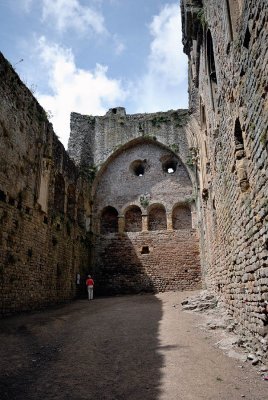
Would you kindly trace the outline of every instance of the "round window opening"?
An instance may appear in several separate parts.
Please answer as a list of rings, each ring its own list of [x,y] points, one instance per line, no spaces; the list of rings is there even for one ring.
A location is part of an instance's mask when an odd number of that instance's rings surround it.
[[[162,165],[163,171],[169,174],[171,174],[175,173],[175,172],[177,168],[177,164],[178,164],[177,160],[171,159],[173,160],[168,160],[164,162],[163,163]]]
[[[138,176],[143,176],[145,171],[144,167],[142,166],[144,165],[140,165],[136,167],[134,171],[135,175]]]
[[[145,173],[145,169],[146,171],[147,164],[146,160],[136,160],[132,162],[130,166],[130,170],[135,176],[142,177]]]

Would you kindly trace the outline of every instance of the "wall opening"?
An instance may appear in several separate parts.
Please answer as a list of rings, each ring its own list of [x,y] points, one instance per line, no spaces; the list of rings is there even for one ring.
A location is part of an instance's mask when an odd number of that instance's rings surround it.
[[[206,55],[207,73],[209,77],[209,83],[211,99],[211,104],[213,111],[215,111],[217,106],[216,102],[217,94],[217,78],[215,61],[212,36],[210,30],[207,31],[206,40]]]
[[[185,204],[181,204],[176,206],[173,210],[172,217],[172,225],[174,230],[187,229],[192,229],[192,221],[191,210],[189,206]]]
[[[240,120],[237,118],[235,122],[234,135],[235,143],[235,147],[236,151],[241,150],[245,151],[244,150],[244,143],[242,131],[241,127]]]
[[[100,230],[101,234],[114,233],[118,232],[118,213],[116,209],[113,207],[109,206],[104,208],[101,214],[100,225]]]
[[[176,159],[170,159],[162,163],[162,168],[165,173],[172,174],[176,171],[178,162]]]
[[[210,30],[208,30],[207,33],[207,57],[208,73],[210,78],[212,82],[217,83],[217,79],[214,54],[213,46],[213,42]]]
[[[248,26],[247,27],[243,43],[243,46],[247,49],[249,49],[249,45],[251,37],[251,36]]]
[[[143,246],[141,252],[141,254],[149,254],[150,253],[149,246]]]
[[[167,228],[166,211],[163,205],[153,205],[150,210],[149,212],[148,219],[148,229],[149,231],[162,230],[166,230]]]
[[[142,231],[142,214],[141,209],[137,206],[132,206],[126,211],[125,216],[125,231],[128,232],[135,232]]]
[[[177,170],[178,162],[177,158],[170,154],[168,155],[162,156],[160,160],[162,164],[162,169],[165,173],[170,174],[172,174]]]
[[[132,162],[130,166],[130,170],[134,175],[139,177],[143,176],[145,172],[148,167],[147,162],[147,160],[136,160]]]

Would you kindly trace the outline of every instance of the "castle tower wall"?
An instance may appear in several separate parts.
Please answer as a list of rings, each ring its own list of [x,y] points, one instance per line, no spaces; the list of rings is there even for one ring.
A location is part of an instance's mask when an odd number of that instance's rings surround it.
[[[191,119],[193,139],[197,145],[199,152],[198,173],[200,182],[198,215],[200,228],[202,271],[207,287],[217,293],[229,312],[234,317],[237,324],[237,330],[250,339],[252,349],[261,357],[267,355],[268,316],[264,301],[268,301],[268,274],[267,263],[268,251],[267,240],[268,236],[267,177],[268,166],[267,161],[268,142],[267,133],[267,24],[268,6],[266,1],[215,1],[206,0],[202,1],[182,1],[183,35],[184,48],[189,58],[189,84]]]

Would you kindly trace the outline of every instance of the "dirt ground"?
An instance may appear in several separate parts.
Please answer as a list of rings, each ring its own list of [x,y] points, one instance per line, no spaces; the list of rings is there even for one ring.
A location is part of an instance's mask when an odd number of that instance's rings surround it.
[[[1,326],[0,333],[0,400],[37,400],[35,399],[53,400],[187,400],[236,400],[242,398],[250,400],[263,400],[268,398],[268,382],[263,381],[252,366],[239,360],[226,356],[223,351],[214,346],[215,339],[197,327],[204,317],[182,311],[181,303],[190,293],[170,292],[156,295],[141,295],[106,298],[99,298],[92,301],[80,300],[73,303],[44,311],[12,317],[0,321]]]

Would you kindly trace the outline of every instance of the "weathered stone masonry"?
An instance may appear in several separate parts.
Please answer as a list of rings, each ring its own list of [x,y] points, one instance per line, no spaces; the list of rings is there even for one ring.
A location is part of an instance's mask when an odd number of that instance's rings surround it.
[[[198,171],[200,184],[199,191],[198,212],[201,247],[202,274],[208,288],[218,293],[222,301],[237,323],[237,329],[250,340],[252,349],[261,357],[267,357],[268,319],[264,304],[268,299],[268,244],[267,127],[268,118],[267,107],[267,46],[268,34],[267,25],[268,5],[266,1],[205,0],[201,1],[182,1],[183,38],[184,48],[189,58],[189,79],[190,109],[193,113],[189,125],[193,135],[189,145],[198,148]]]
[[[83,274],[89,266],[89,243],[86,230],[87,217],[89,213],[89,188],[87,183],[81,179],[78,170],[70,159],[54,133],[51,125],[48,121],[45,112],[22,82],[4,57],[0,53],[0,225],[0,313],[5,315],[12,312],[32,309],[74,298],[79,290],[76,284],[77,273]]]
[[[82,116],[72,112],[69,153],[75,164],[69,158],[54,134],[44,112],[4,58],[0,55],[0,213],[1,313],[25,310],[72,298],[76,292],[75,277],[89,266],[89,253],[99,293],[123,293],[195,288],[200,287],[198,239],[200,243],[202,284],[217,294],[236,322],[236,329],[250,341],[251,349],[261,358],[267,358],[268,317],[264,302],[268,300],[268,252],[267,121],[267,81],[268,3],[264,0],[182,0],[183,45],[189,60],[189,109],[147,114],[127,115],[123,107],[113,108],[104,116]]]
[[[72,113],[72,129],[69,145],[70,155],[84,166],[89,165],[92,171],[99,169],[92,186],[92,230],[94,234],[92,265],[99,293],[135,293],[143,291],[158,291],[201,288],[198,243],[198,239],[195,224],[195,170],[193,164],[194,155],[188,145],[185,128],[189,117],[187,110],[179,110],[162,113],[127,115],[122,107],[109,110],[105,116],[100,117],[84,116]]]

